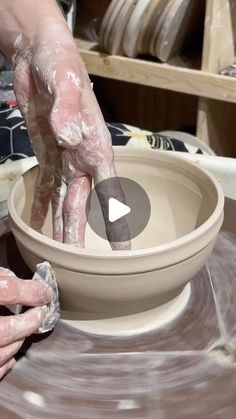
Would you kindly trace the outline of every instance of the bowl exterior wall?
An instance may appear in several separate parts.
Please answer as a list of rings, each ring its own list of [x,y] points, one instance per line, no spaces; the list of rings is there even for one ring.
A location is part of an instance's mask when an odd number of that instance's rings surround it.
[[[58,243],[49,238],[37,233],[22,220],[18,204],[20,199],[25,195],[25,184],[33,191],[36,167],[30,170],[18,179],[11,192],[8,203],[11,223],[14,234],[18,236],[18,242],[22,241],[25,247],[41,257],[46,254],[50,254],[51,261],[65,269],[97,275],[118,275],[137,274],[164,268],[179,263],[204,249],[217,236],[223,221],[223,193],[213,178],[197,166],[179,157],[174,156],[169,152],[155,152],[150,150],[130,149],[117,147],[114,151],[118,166],[134,164],[138,167],[143,164],[143,172],[150,171],[154,174],[161,171],[161,167],[168,172],[173,169],[182,173],[186,177],[196,178],[196,182],[210,200],[218,199],[217,207],[212,217],[202,226],[189,234],[169,243],[154,247],[145,248],[137,252],[128,252],[119,256],[119,252],[105,252],[101,255],[97,251],[92,252],[88,249],[80,250],[64,244]],[[27,197],[25,205],[28,209],[29,205]]]
[[[23,245],[23,243],[18,241],[16,237],[18,247],[23,258],[30,269],[34,272],[37,263],[47,260],[52,264],[59,285],[61,306],[63,310],[88,312],[97,313],[107,313],[110,315],[127,315],[151,309],[164,304],[175,297],[182,289],[199,271],[205,263],[213,249],[215,241],[213,241],[199,253],[177,264],[161,269],[139,274],[119,275],[93,275],[63,268],[56,263],[51,261],[48,253],[46,253],[40,257]]]
[[[88,249],[80,249],[53,241],[52,239],[36,232],[24,221],[19,203],[21,198],[25,197],[24,207],[30,208],[28,197],[26,193],[29,189],[34,190],[34,168],[19,178],[13,187],[8,202],[10,223],[20,251],[25,261],[31,270],[35,271],[36,264],[46,260],[50,262],[56,274],[60,290],[60,301],[64,310],[74,311],[86,313],[93,313],[98,316],[123,316],[142,312],[158,307],[173,299],[204,265],[213,247],[223,221],[223,193],[214,179],[197,166],[178,157],[173,157],[171,153],[122,149],[117,148],[114,152],[119,165],[125,164],[129,166],[130,161],[135,161],[138,167],[143,164],[144,174],[153,170],[153,174],[165,167],[173,174],[173,170],[181,173],[187,180],[189,175],[194,183],[196,181],[206,200],[214,204],[213,213],[207,220],[192,232],[169,243],[146,248],[136,251],[101,253],[97,251],[92,252]]]
[[[144,253],[138,256],[132,256],[126,259],[125,257],[117,261],[116,256],[108,258],[89,257],[78,252],[66,252],[59,247],[54,246],[52,247],[36,239],[23,231],[17,225],[10,214],[9,218],[12,232],[19,243],[22,243],[24,247],[34,254],[39,255],[40,260],[50,258],[50,262],[66,270],[80,272],[85,274],[98,275],[128,275],[144,273],[161,269],[177,264],[191,257],[207,247],[209,243],[215,240],[223,221],[223,212],[205,236],[198,237],[187,245],[158,254],[154,253]]]

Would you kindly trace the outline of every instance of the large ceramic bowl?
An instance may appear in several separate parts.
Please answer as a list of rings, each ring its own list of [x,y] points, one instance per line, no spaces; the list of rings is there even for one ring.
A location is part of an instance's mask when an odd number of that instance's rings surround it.
[[[132,251],[112,251],[107,241],[99,237],[88,227],[86,231],[86,249],[80,249],[54,241],[51,237],[51,214],[48,215],[42,234],[35,232],[29,225],[29,219],[37,167],[30,170],[18,179],[12,189],[8,203],[11,227],[21,253],[28,266],[34,271],[36,263],[47,260],[53,265],[59,285],[62,309],[75,313],[81,329],[88,329],[93,332],[98,332],[99,325],[105,322],[110,324],[103,333],[121,331],[126,328],[123,318],[135,319],[143,313],[152,313],[156,319],[161,307],[168,307],[171,300],[180,308],[184,304],[175,302],[182,296],[189,294],[182,289],[204,264],[212,249],[223,220],[224,197],[220,185],[212,176],[194,164],[170,152],[166,152],[120,147],[114,149],[117,170],[120,176],[127,177],[139,183],[148,194],[151,204],[151,214],[148,225],[140,235],[132,240]],[[136,330],[146,330],[148,324],[142,316],[142,326]],[[134,322],[130,321],[130,329],[135,330]]]

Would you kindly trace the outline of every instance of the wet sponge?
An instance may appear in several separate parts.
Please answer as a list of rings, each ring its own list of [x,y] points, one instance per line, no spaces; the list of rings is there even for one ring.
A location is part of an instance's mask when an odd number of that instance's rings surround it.
[[[60,316],[60,311],[59,296],[57,283],[56,279],[55,274],[49,262],[46,261],[37,265],[37,270],[33,276],[32,280],[37,281],[41,281],[45,283],[50,286],[53,290],[53,300],[48,303],[49,311],[37,333],[44,333],[52,330],[55,326]]]

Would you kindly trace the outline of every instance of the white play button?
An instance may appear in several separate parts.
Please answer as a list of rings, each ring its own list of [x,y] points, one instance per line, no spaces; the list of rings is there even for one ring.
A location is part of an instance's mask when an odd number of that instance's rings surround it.
[[[114,198],[110,198],[109,200],[108,213],[108,217],[110,222],[114,222],[117,220],[130,213],[131,211],[130,207],[126,205],[118,200]]]
[[[145,228],[148,224],[151,212],[151,208],[150,201],[146,192],[139,184],[128,178],[120,177],[116,177],[106,179],[100,182],[93,187],[87,200],[86,207],[86,213],[88,222],[91,229],[99,236],[106,241],[109,233],[112,242],[123,242],[131,240],[139,235]],[[123,193],[120,193],[119,185],[121,185]]]

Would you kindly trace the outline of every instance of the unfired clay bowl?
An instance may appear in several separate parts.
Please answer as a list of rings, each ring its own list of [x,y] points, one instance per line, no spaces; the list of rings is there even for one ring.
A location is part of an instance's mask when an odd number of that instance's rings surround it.
[[[121,147],[114,147],[116,168],[120,176],[127,177],[139,183],[146,191],[151,202],[151,215],[148,225],[140,235],[132,240],[132,251],[112,251],[107,241],[99,237],[88,227],[86,231],[86,249],[81,249],[54,241],[51,237],[51,214],[48,215],[42,234],[35,232],[29,225],[29,219],[37,167],[31,169],[18,179],[12,189],[8,203],[11,227],[21,253],[28,266],[34,271],[37,263],[48,259],[55,271],[60,290],[60,302],[64,312],[62,317],[69,319],[73,325],[92,333],[119,334],[141,333],[163,324],[179,314],[187,303],[190,293],[190,287],[186,285],[201,268],[211,252],[223,220],[224,197],[220,185],[212,176],[191,162],[167,152]]]

